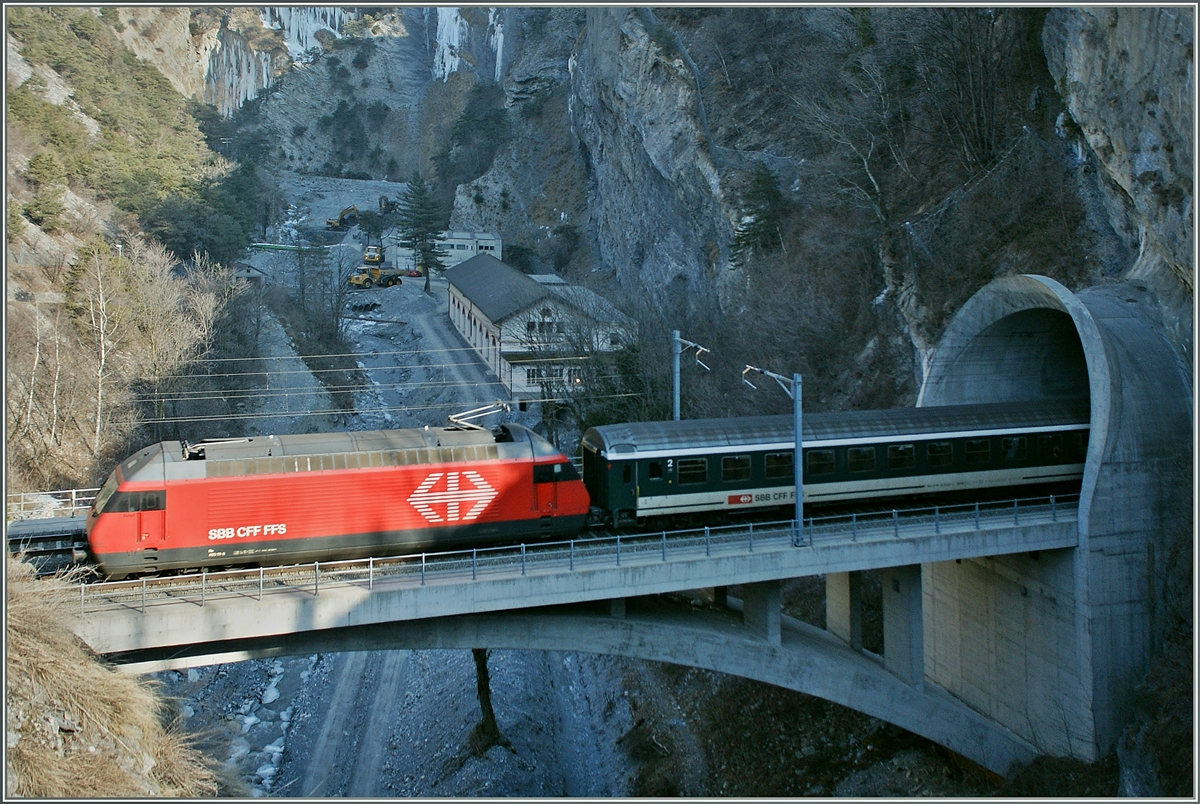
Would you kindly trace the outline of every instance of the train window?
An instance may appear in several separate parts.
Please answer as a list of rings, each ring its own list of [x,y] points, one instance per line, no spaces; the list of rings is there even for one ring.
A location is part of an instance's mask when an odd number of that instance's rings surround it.
[[[1086,431],[1078,431],[1071,434],[1067,437],[1068,448],[1074,452],[1073,458],[1082,461],[1086,459],[1088,444],[1089,433]]]
[[[776,478],[789,478],[793,476],[794,452],[785,452],[783,453],[769,453],[765,455],[765,477],[769,479]]]
[[[680,458],[678,465],[678,480],[681,485],[705,483],[707,480],[707,458]]]
[[[812,475],[819,475],[832,474],[835,470],[835,455],[834,450],[810,450],[805,453],[806,467],[806,473]]]
[[[632,468],[629,464],[623,465],[622,478],[622,482],[627,484],[631,482],[632,478]]]
[[[1022,461],[1027,459],[1027,437],[1019,436],[1021,437],[1006,437],[1001,439],[1002,452],[1006,461]]]
[[[966,464],[987,464],[990,460],[990,442],[986,439],[970,439],[965,442],[964,456]]]
[[[750,479],[751,469],[750,456],[726,456],[722,458],[722,482],[732,482],[745,481]]]
[[[912,468],[915,463],[915,447],[911,444],[905,444],[901,445],[888,445],[888,467],[891,469],[903,469]]]
[[[1037,447],[1038,457],[1042,459],[1060,459],[1063,455],[1062,435],[1058,434],[1044,434],[1038,436],[1037,443]]]
[[[661,461],[651,461],[648,465],[648,477],[652,480],[661,480],[663,477],[663,465]]]
[[[863,472],[875,470],[875,449],[872,445],[871,447],[850,447],[848,450],[848,467],[851,472]]]
[[[953,446],[951,442],[932,442],[927,445],[927,460],[929,466],[950,466],[953,462]]]

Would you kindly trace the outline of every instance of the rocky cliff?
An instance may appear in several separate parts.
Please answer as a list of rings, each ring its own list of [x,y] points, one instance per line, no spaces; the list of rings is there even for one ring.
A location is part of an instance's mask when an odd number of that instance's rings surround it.
[[[461,149],[455,131],[484,86],[499,85],[507,118],[505,133],[481,132],[496,139],[485,163],[458,186],[450,225],[466,229],[493,229],[556,265],[605,276],[640,293],[716,300],[727,315],[740,311],[753,278],[730,257],[734,235],[746,218],[742,195],[754,164],[768,165],[793,209],[828,208],[830,170],[814,168],[834,147],[803,131],[798,109],[846,74],[831,58],[864,65],[887,58],[908,69],[884,41],[891,33],[928,21],[912,11],[857,13],[826,9],[749,9],[381,8],[352,13],[337,8],[130,8],[117,9],[114,25],[129,48],[158,67],[180,91],[230,113],[254,97],[261,100],[242,126],[261,129],[282,167],[336,175],[404,179],[416,169],[430,176]],[[1075,282],[1127,277],[1144,283],[1159,295],[1169,336],[1185,355],[1191,352],[1193,99],[1192,8],[1180,8],[1054,9],[1044,18],[1039,44],[1054,87],[1035,85],[1025,113],[1033,121],[1045,108],[1061,109],[1055,130],[1076,149],[1076,196],[1104,237],[1079,237],[1079,265],[1106,263],[1104,270],[1068,272]],[[909,186],[878,186],[884,229],[864,292],[897,310],[918,352],[936,333],[947,304],[915,270],[896,267],[903,217],[941,209],[976,178],[958,188],[935,171],[913,171],[915,131],[901,141],[885,128],[865,164],[869,178],[878,179],[878,154],[912,148],[895,159]],[[1054,270],[1017,246],[968,283],[1013,270]],[[926,249],[918,239],[903,247]]]
[[[1157,293],[1163,306],[1165,322],[1177,347],[1190,353],[1194,273],[1193,166],[1194,96],[1193,9],[1059,8],[1049,13],[1043,35],[1047,61],[1076,130],[1102,168],[1101,184],[1111,223],[1135,247],[1136,259],[1124,272],[1131,279],[1147,282]]]

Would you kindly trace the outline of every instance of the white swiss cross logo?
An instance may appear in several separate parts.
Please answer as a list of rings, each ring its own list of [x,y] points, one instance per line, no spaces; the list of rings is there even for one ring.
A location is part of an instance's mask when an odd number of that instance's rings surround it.
[[[408,498],[409,503],[430,522],[475,520],[499,493],[474,470],[461,471],[431,473]],[[472,504],[465,514],[460,513],[463,502]],[[434,505],[445,505],[444,517],[435,509]],[[444,488],[437,490],[433,489],[444,476],[445,480]]]

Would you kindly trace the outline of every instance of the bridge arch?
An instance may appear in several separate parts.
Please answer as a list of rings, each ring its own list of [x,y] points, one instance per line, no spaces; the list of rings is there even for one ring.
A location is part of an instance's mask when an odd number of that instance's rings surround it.
[[[584,604],[439,617],[276,634],[222,643],[208,643],[171,651],[171,658],[128,663],[126,671],[144,672],[287,655],[384,650],[460,649],[477,648],[602,654],[669,663],[748,678],[825,699],[901,727],[948,748],[998,774],[1009,775],[1039,754],[1034,745],[937,689],[908,683],[887,670],[881,657],[854,650],[820,628],[784,616],[778,642],[745,625],[739,613],[741,601],[730,599],[731,608],[715,607],[700,611],[680,601],[656,596],[623,601],[618,614],[604,612],[608,605]]]
[[[926,677],[1052,754],[1093,760],[1112,749],[1132,706],[1132,692],[1176,611],[1172,602],[1185,598],[1191,570],[1191,374],[1161,332],[1153,296],[1141,285],[1122,283],[1073,292],[1048,277],[1025,275],[999,279],[978,292],[955,316],[929,362],[918,406],[1085,396],[1090,400],[1091,428],[1079,510],[1078,548],[923,566]]]

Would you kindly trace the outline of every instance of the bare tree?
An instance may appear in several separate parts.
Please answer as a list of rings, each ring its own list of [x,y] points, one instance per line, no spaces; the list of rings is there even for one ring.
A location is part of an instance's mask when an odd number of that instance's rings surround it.
[[[511,744],[499,730],[491,700],[490,689],[490,675],[487,664],[488,650],[474,647],[472,653],[476,669],[477,685],[477,694],[481,709],[481,720],[471,731],[469,741],[472,751],[480,757],[490,748],[495,745],[511,748]]]

